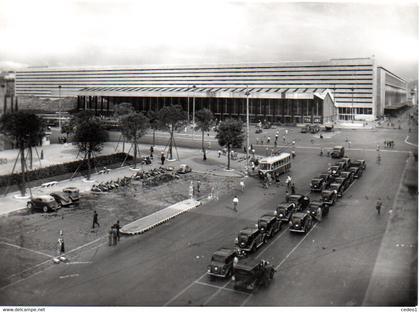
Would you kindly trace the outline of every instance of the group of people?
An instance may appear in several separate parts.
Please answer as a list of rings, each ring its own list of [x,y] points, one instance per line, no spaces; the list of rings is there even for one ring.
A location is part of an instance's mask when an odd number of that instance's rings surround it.
[[[384,143],[384,147],[389,148],[394,148],[394,141],[392,140],[385,140]]]
[[[113,225],[112,225],[110,230],[108,234],[109,242],[109,246],[116,246],[117,244],[120,240],[120,228],[119,220]]]

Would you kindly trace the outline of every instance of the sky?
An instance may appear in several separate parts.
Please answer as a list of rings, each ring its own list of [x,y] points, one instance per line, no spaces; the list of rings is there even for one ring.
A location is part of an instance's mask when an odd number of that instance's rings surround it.
[[[0,69],[10,69],[28,66],[58,66],[172,64],[217,64],[273,62],[311,60],[326,60],[335,58],[370,57],[374,54],[378,63],[408,81],[417,79],[419,47],[418,7],[416,2],[403,1],[351,2],[293,2],[257,0],[234,1],[222,0],[168,1],[114,0],[0,0]]]

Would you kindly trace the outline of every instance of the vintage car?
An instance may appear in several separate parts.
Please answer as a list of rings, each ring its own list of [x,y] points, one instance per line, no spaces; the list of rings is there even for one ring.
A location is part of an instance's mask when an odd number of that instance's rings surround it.
[[[364,160],[354,160],[356,161],[351,161],[350,163],[350,167],[359,167],[363,170],[367,169],[366,168],[366,161]]]
[[[319,201],[311,201],[310,205],[308,207],[307,211],[312,217],[313,218],[319,221],[323,220],[322,219],[322,217],[327,216],[329,212],[329,205]]]
[[[289,229],[291,232],[295,232],[306,233],[311,229],[313,223],[311,215],[306,210],[303,212],[296,212],[292,214],[291,220],[289,224]]]
[[[311,192],[320,192],[325,189],[327,185],[326,186],[326,182],[323,177],[318,177],[312,179],[310,184]]]
[[[184,174],[188,173],[192,171],[192,168],[189,166],[185,164],[181,164],[178,170],[177,171],[178,174]]]
[[[340,176],[341,177],[336,177],[335,179],[335,183],[341,183],[343,186],[343,192],[349,187],[351,183],[350,184],[350,180]]]
[[[318,133],[321,129],[319,125],[317,124],[311,124],[309,127],[310,132],[313,133]]]
[[[294,203],[288,203],[284,202],[284,203],[279,204],[274,213],[276,214],[277,218],[278,218],[282,221],[287,222],[289,222],[292,214],[294,211],[296,207],[296,204]]]
[[[334,165],[329,168],[329,172],[331,175],[331,176],[335,178],[335,177],[339,177],[341,173],[340,165]]]
[[[237,255],[236,249],[228,248],[219,248],[212,256],[210,265],[208,265],[208,269],[207,273],[210,278],[216,277],[225,278],[233,274],[233,267],[234,259]]]
[[[56,200],[59,205],[63,207],[70,206],[74,203],[73,202],[67,193],[61,192],[54,192],[49,195],[51,196]]]
[[[348,169],[350,166],[350,159],[348,158],[342,158],[340,161],[336,162],[336,165],[339,165],[343,171],[348,170]]]
[[[234,289],[253,290],[259,286],[267,286],[273,278],[276,270],[270,265],[268,261],[247,258],[239,260],[238,263],[234,265],[233,274],[231,279],[234,283]]]
[[[353,173],[354,180],[355,179],[359,179],[363,174],[363,169],[360,167],[351,166],[349,169],[349,171]]]
[[[331,183],[329,187],[329,190],[336,191],[337,197],[342,197],[342,195],[344,191],[343,183],[335,182],[333,183]]]
[[[31,200],[27,202],[27,208],[28,208],[32,211],[36,210],[40,210],[44,212],[55,211],[61,208],[61,206],[52,196],[48,195],[39,195],[41,196],[36,196],[31,198]]]
[[[304,133],[308,133],[310,130],[310,125],[308,124],[306,124],[301,127],[301,131],[299,132]]]
[[[329,173],[328,172],[326,173],[322,173],[318,176],[321,178],[325,181],[326,187],[327,187],[334,181],[334,177]]]
[[[332,158],[340,158],[344,157],[345,150],[343,146],[335,146],[332,151],[330,155],[331,155]]]
[[[78,188],[76,187],[67,187],[63,189],[63,193],[67,194],[74,203],[78,202],[80,199],[80,192]]]
[[[326,189],[321,192],[321,198],[322,202],[329,205],[330,206],[334,205],[337,199],[337,191],[332,189]]]
[[[276,214],[272,213],[273,214],[265,214],[261,216],[258,220],[257,224],[260,231],[260,232],[264,234],[264,240],[266,241],[271,238],[277,233],[281,230],[281,220],[277,218]]]
[[[309,196],[308,198],[307,196],[300,194],[294,194],[289,196],[289,201],[290,203],[294,203],[296,206],[296,210],[299,211],[304,211],[308,206],[310,202]]]
[[[255,252],[258,248],[262,246],[264,242],[264,234],[260,232],[260,230],[256,227],[246,227],[240,231],[237,238],[235,240],[235,244],[238,250],[239,254],[244,256],[251,253]]]
[[[351,171],[344,171],[342,172],[341,173],[341,177],[343,177],[349,181],[349,185],[350,184],[353,182],[354,178],[354,173]]]

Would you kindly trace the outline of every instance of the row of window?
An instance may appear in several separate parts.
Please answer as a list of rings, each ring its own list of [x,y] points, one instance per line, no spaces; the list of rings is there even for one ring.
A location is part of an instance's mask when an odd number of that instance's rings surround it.
[[[352,107],[354,108],[348,107],[340,107],[339,110],[339,114],[343,114],[358,115],[368,115],[372,114],[372,108],[368,108]]]

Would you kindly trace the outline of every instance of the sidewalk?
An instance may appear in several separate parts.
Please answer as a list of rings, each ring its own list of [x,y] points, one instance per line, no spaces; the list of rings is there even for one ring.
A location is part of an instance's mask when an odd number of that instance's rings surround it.
[[[178,148],[176,153],[174,149],[174,155],[179,154],[179,159],[175,161],[166,161],[164,166],[178,168],[180,164],[187,164],[192,168],[194,172],[205,174],[211,174],[219,176],[234,177],[243,177],[244,163],[232,160],[231,163],[232,171],[225,170],[227,161],[225,155],[218,159],[217,151],[208,151],[207,156],[207,161],[202,161],[202,155],[200,150],[185,148]],[[69,180],[63,180],[52,186],[44,189],[40,186],[34,187],[31,190],[33,196],[49,194],[53,192],[60,191],[64,188],[71,186],[79,188],[80,192],[89,192],[93,184],[95,184],[134,175],[137,172],[125,165],[125,167],[114,169],[108,174],[98,175],[100,174],[92,174],[91,178],[94,182],[84,182],[84,177],[79,176]],[[0,197],[0,216],[26,208],[27,199],[18,199],[14,197],[21,194],[18,192],[13,192],[4,197]],[[68,157],[58,157],[63,154],[73,154],[68,152],[68,146],[60,145],[58,146],[52,145],[49,156],[61,162]],[[160,167],[161,163],[158,157],[165,147],[163,146],[155,146],[155,158],[151,165],[143,165],[138,164],[138,169],[147,171],[153,168]],[[143,155],[149,155],[150,145],[139,145]],[[115,144],[111,143],[106,143],[106,153],[113,151]],[[130,144],[126,143],[126,152],[130,148]],[[51,163],[55,160],[46,160]],[[51,177],[51,181],[56,180]],[[0,158],[3,152],[1,151]],[[5,151],[10,154],[10,151]]]

